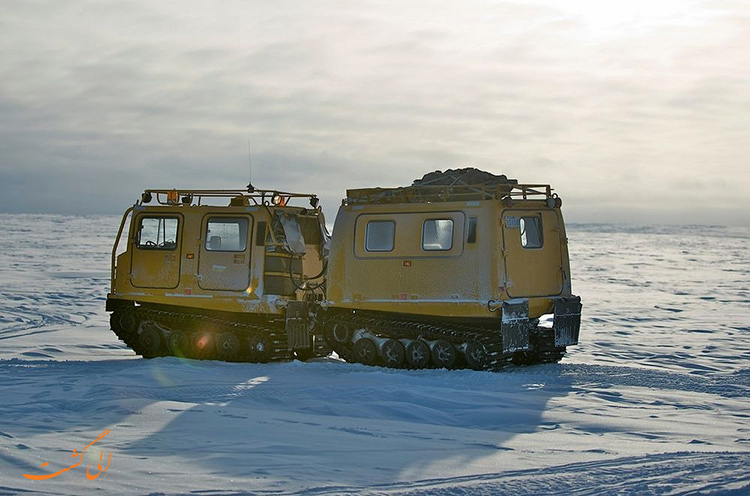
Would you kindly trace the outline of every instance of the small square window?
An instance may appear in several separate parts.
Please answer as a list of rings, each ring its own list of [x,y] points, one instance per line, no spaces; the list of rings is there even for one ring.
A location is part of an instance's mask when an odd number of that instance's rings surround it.
[[[206,242],[205,246],[207,251],[242,252],[246,250],[248,223],[247,218],[215,217],[209,219],[207,226]]]
[[[367,223],[366,232],[365,249],[369,252],[389,252],[394,249],[395,227],[395,222],[391,221],[371,221]]]
[[[453,220],[449,219],[430,219],[425,221],[423,225],[422,242],[422,248],[426,251],[447,251],[452,248],[453,234]]]
[[[535,216],[533,217],[521,217],[520,221],[521,243],[523,247],[531,249],[536,248],[540,248],[543,246],[542,225],[540,217]]]
[[[172,250],[176,248],[178,228],[178,219],[170,217],[145,217],[140,220],[140,224],[137,236],[137,247],[141,249],[154,250]]]

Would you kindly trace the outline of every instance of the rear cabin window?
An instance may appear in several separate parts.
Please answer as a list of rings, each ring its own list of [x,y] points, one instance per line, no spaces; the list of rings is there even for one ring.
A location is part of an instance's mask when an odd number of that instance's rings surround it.
[[[248,219],[244,218],[231,218],[213,217],[208,220],[205,248],[209,251],[244,252],[247,245]]]
[[[395,222],[391,221],[371,221],[367,223],[366,230],[365,249],[369,252],[388,252],[393,251],[394,247],[395,231]]]
[[[137,236],[137,247],[141,249],[162,250],[171,250],[175,249],[177,245],[178,219],[171,217],[145,217],[140,220]]]
[[[429,219],[424,222],[422,236],[422,248],[426,251],[446,251],[451,250],[453,238],[453,220],[449,219]]]
[[[520,221],[521,243],[523,247],[528,249],[541,248],[543,245],[542,228],[541,217],[535,216],[531,217],[521,217]]]

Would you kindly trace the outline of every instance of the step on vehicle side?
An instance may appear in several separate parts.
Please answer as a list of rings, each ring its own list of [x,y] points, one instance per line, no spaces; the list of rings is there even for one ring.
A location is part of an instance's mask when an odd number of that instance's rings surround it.
[[[310,315],[316,301],[323,298],[321,279],[325,272],[324,251],[328,236],[317,196],[255,189],[250,186],[245,190],[145,190],[140,201],[124,213],[112,253],[112,282],[106,305],[112,330],[135,352],[148,358],[168,355],[192,358],[260,362],[325,355],[329,352],[322,338],[316,339]],[[126,223],[129,227],[122,254],[118,250]],[[309,202],[309,206],[291,206],[299,200]]]
[[[526,184],[473,169],[462,169],[428,174],[409,187],[349,189],[335,220],[328,267],[325,307],[325,339],[343,359],[392,367],[468,367],[480,370],[497,370],[509,363],[530,364],[560,361],[568,346],[577,344],[580,325],[581,299],[572,294],[566,235],[560,207],[562,202],[549,185]],[[551,317],[551,325],[541,322],[545,316]]]

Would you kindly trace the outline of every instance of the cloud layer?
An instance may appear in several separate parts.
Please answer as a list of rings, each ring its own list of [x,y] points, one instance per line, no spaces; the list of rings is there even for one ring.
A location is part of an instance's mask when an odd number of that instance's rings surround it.
[[[630,2],[614,8],[584,1],[502,3],[486,1],[464,3],[443,1],[381,2],[162,2],[27,1],[2,3],[0,12],[0,212],[120,213],[147,187],[241,187],[247,183],[247,139],[253,146],[254,185],[317,192],[332,216],[347,187],[403,185],[431,170],[471,165],[531,182],[550,182],[564,198],[568,220],[748,224],[750,219],[744,212],[750,144],[750,12],[741,2]]]

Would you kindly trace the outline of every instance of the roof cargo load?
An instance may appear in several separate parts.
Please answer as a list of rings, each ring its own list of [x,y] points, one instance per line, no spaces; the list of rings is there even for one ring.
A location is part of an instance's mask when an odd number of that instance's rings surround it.
[[[544,184],[519,184],[517,180],[508,178],[504,175],[497,175],[471,167],[431,172],[416,180],[410,186],[390,188],[367,188],[347,190],[347,197],[343,202],[350,205],[361,204],[430,203],[456,201],[496,200],[509,199],[545,199],[553,197],[551,186]]]
[[[454,186],[467,185],[483,185],[488,186],[506,184],[518,184],[518,181],[514,179],[509,179],[504,175],[497,175],[471,167],[457,169],[449,169],[445,171],[436,171],[425,174],[421,179],[415,179],[412,186],[424,186],[431,185],[435,186],[444,185]]]

